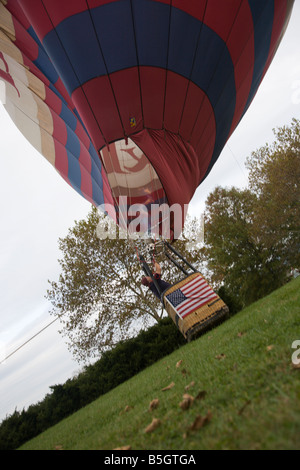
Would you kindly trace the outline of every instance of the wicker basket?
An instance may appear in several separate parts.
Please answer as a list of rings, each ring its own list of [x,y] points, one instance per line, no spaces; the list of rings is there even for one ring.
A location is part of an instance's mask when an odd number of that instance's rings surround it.
[[[164,305],[168,314],[177,326],[185,338],[189,341],[193,339],[225,319],[228,314],[229,309],[219,296],[215,293],[211,287],[200,273],[193,273],[166,290],[163,296]]]

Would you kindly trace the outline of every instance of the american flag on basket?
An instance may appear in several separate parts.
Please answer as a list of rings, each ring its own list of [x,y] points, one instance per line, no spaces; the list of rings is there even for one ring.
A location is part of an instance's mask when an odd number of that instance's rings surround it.
[[[176,310],[180,317],[183,318],[190,314],[194,312],[199,308],[206,304],[210,301],[219,298],[216,294],[208,284],[205,279],[200,276],[195,277],[185,285],[176,290],[170,294],[166,296],[168,300]]]

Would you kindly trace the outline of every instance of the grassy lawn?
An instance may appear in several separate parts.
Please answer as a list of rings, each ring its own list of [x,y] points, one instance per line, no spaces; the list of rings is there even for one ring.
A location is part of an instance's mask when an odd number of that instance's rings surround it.
[[[91,449],[114,449],[127,446],[132,450],[271,449],[300,449],[300,368],[295,367],[291,362],[293,340],[300,340],[300,276],[269,296],[257,302],[195,341],[188,344],[147,369],[24,445],[21,449]],[[157,425],[151,432],[144,432],[154,418]],[[149,406],[153,399],[158,399],[156,408],[150,410]],[[190,395],[182,405],[183,397],[186,393]]]

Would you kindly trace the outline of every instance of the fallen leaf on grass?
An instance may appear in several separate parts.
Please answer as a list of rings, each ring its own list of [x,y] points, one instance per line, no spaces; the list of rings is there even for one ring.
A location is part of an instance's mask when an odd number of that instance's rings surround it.
[[[193,381],[185,387],[186,392],[187,391],[195,385],[195,382]]]
[[[55,448],[55,450],[63,450],[63,446],[61,445],[56,445]]]
[[[183,398],[191,401],[194,401],[194,397],[192,395],[185,393],[184,395],[183,393]]]
[[[190,427],[189,429],[190,431],[194,431],[198,430],[206,425],[210,422],[212,418],[212,414],[210,410],[209,410],[205,416],[197,415],[193,423]]]
[[[182,410],[186,410],[190,408],[194,401],[194,397],[188,394],[184,394],[183,396],[183,400],[181,401],[179,405]]]
[[[175,385],[174,381],[173,383],[172,381],[168,386],[164,387],[161,391],[166,391],[172,389]]]
[[[183,438],[186,439],[189,435],[190,433],[198,430],[202,428],[210,422],[212,418],[212,414],[209,410],[205,416],[197,415],[193,423],[192,424],[183,435]]]
[[[155,418],[153,418],[152,422],[146,427],[145,432],[146,433],[150,433],[152,432],[160,426],[161,422],[159,419]]]
[[[272,350],[274,347],[274,345],[270,345],[268,346],[267,346],[266,350],[267,348],[267,352],[268,351]]]
[[[112,450],[131,450],[131,446],[129,445],[125,446],[118,447]]]
[[[226,355],[222,353],[216,356],[214,357],[219,360],[223,360],[226,356]]]
[[[189,409],[195,400],[200,400],[204,399],[207,393],[206,391],[200,391],[195,398],[192,395],[188,394],[187,393],[183,395],[183,399],[180,403],[179,405],[182,410],[186,410]]]
[[[158,407],[159,403],[159,399],[154,399],[150,402],[149,407],[149,411],[152,411]]]
[[[238,332],[237,336],[240,337],[244,336],[245,334],[245,332]]]
[[[189,409],[189,408],[191,404],[189,400],[183,399],[185,400],[183,400],[179,403],[179,407],[184,411],[188,409]]]
[[[203,390],[204,391],[200,391],[195,398],[196,400],[200,400],[204,399],[207,393],[207,392]]]
[[[124,411],[127,412],[131,410],[132,408],[132,406],[126,405]]]
[[[176,368],[179,368],[181,365],[183,361],[184,360],[179,360],[176,364]]]

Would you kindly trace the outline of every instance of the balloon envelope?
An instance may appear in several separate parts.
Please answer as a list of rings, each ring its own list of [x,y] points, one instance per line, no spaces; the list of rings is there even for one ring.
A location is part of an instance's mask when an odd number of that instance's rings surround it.
[[[126,205],[144,204],[149,212],[153,204],[178,204],[182,207],[189,203],[196,189],[208,174],[219,156],[225,144],[249,106],[270,64],[286,28],[292,10],[293,0],[98,0],[5,0],[0,3],[0,78],[6,82],[6,108],[13,120],[29,141],[44,155],[68,183],[94,205],[112,204],[118,209],[121,195]]]

